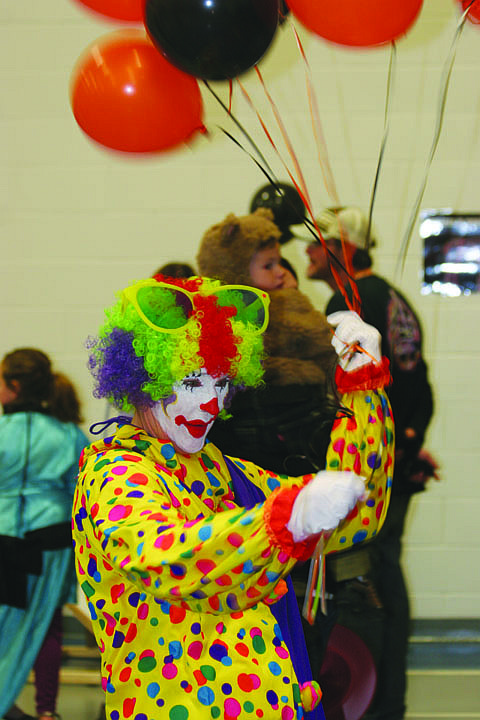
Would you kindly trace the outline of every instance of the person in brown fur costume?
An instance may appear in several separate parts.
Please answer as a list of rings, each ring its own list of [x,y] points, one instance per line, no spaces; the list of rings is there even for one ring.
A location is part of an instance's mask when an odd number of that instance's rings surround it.
[[[261,388],[237,393],[232,400],[230,419],[215,424],[209,438],[226,454],[243,457],[275,472],[292,474],[313,472],[325,467],[325,456],[336,408],[327,401],[327,388],[334,369],[336,356],[331,344],[332,332],[325,316],[314,308],[308,298],[296,288],[283,288],[287,273],[281,264],[279,240],[281,233],[273,222],[273,213],[268,208],[258,208],[254,213],[240,217],[230,214],[204,234],[197,256],[200,274],[221,280],[225,284],[242,284],[253,285],[268,292],[270,297],[269,324],[264,336],[266,354],[264,384]],[[335,620],[332,604],[328,617],[319,613],[313,628],[303,621],[313,677],[318,677],[329,635]],[[300,608],[303,604],[309,564],[297,568],[292,575]]]
[[[324,465],[324,458],[333,412],[325,413],[327,378],[331,377],[336,356],[331,344],[332,332],[325,316],[314,308],[307,297],[296,288],[283,288],[286,272],[282,265],[279,245],[280,231],[274,223],[272,210],[259,207],[254,213],[240,217],[230,214],[221,222],[214,225],[204,234],[197,257],[200,274],[221,280],[224,284],[251,284],[270,294],[270,321],[264,337],[267,356],[265,362],[265,386],[260,389],[237,394],[232,402],[232,419],[217,424],[214,441],[226,453],[239,453],[268,469],[281,473],[302,471],[309,472]]]

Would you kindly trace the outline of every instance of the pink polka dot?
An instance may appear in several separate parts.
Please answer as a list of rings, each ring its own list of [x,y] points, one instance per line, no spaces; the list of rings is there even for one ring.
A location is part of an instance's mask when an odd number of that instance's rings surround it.
[[[285,648],[281,647],[277,647],[276,646],[275,651],[278,656],[279,657],[283,659],[288,658],[288,652]]]
[[[253,689],[257,689],[260,687],[261,683],[260,677],[254,674],[250,674],[250,677],[252,684]]]
[[[169,664],[164,665],[162,669],[162,673],[163,677],[167,679],[171,679],[175,678],[178,673],[178,670],[176,666],[172,663],[167,663]]]
[[[226,714],[231,717],[235,718],[239,716],[241,711],[241,707],[239,702],[233,698],[227,698],[224,703],[224,709]]]
[[[253,639],[253,637],[259,635],[261,636],[262,634],[260,629],[256,627],[255,627],[250,630],[250,635]]]
[[[137,614],[139,619],[143,619],[147,618],[149,610],[149,607],[147,603],[142,603],[139,608]]]
[[[240,547],[243,543],[243,537],[237,533],[231,533],[228,537],[227,539],[230,544],[235,547]]]
[[[199,641],[195,641],[190,644],[187,650],[187,655],[196,660],[199,659],[202,652],[203,644]]]
[[[282,710],[282,714],[281,716],[282,720],[290,720],[294,717],[294,713],[292,708],[288,707],[284,707]]]
[[[107,518],[111,521],[117,521],[123,519],[127,517],[131,514],[132,510],[132,506],[115,505],[110,511]]]
[[[115,475],[123,475],[126,471],[127,473],[127,466],[117,465],[116,465],[112,468],[111,469],[111,473]]]

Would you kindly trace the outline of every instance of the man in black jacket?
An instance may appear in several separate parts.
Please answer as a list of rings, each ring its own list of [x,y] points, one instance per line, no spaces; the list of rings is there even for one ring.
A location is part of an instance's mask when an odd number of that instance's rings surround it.
[[[417,316],[408,302],[396,288],[373,272],[369,249],[377,243],[364,212],[355,207],[325,209],[317,222],[330,254],[328,258],[320,243],[309,244],[307,251],[310,261],[307,271],[308,278],[323,280],[335,291],[326,308],[326,314],[346,309],[346,303],[336,281],[341,282],[351,298],[352,294],[348,274],[354,280],[361,304],[361,314],[364,320],[378,329],[382,336],[382,354],[388,357],[393,381],[388,391],[395,421],[396,445],[394,478],[391,501],[385,524],[378,537],[368,548],[376,590],[383,606],[384,619],[380,638],[376,637],[372,643],[381,642],[380,658],[377,662],[378,679],[376,695],[368,717],[377,720],[403,720],[405,712],[406,660],[410,617],[407,591],[400,562],[402,535],[411,494],[423,489],[428,478],[436,475],[437,467],[432,457],[422,448],[426,431],[433,413],[433,398],[426,365],[422,355],[422,332]],[[346,608],[345,625],[355,613],[355,608]],[[357,612],[356,622],[363,623]],[[364,636],[373,631],[365,628]]]

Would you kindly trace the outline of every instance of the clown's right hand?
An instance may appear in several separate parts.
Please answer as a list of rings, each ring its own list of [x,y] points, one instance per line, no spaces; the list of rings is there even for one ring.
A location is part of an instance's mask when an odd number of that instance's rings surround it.
[[[291,533],[295,542],[301,542],[311,536],[321,532],[335,529],[339,523],[354,507],[359,500],[364,499],[366,494],[365,483],[365,478],[348,471],[321,471],[305,486],[301,489],[294,502],[290,518],[287,524],[287,528]]]

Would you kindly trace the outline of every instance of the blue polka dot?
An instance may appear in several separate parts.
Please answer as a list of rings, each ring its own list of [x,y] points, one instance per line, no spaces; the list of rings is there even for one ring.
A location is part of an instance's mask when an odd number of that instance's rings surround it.
[[[147,687],[147,695],[151,698],[155,698],[160,690],[160,685],[155,682],[151,682]]]
[[[198,536],[200,540],[204,541],[208,539],[209,539],[212,534],[212,530],[211,525],[208,524],[201,527],[198,532]]]
[[[354,535],[352,539],[353,544],[359,543],[363,541],[366,537],[367,535],[367,531],[365,530],[358,530]]]
[[[279,676],[281,672],[281,668],[279,664],[273,661],[272,661],[267,664],[271,673],[275,676]]]
[[[169,651],[172,658],[177,659],[181,658],[183,653],[183,649],[181,643],[178,641],[173,641],[169,643]]]
[[[164,444],[161,448],[161,452],[164,457],[168,460],[175,456],[175,451],[173,445],[168,444]]]
[[[278,697],[276,693],[272,690],[268,690],[266,694],[267,701],[272,705],[277,705],[278,703]]]
[[[214,702],[215,698],[215,694],[211,688],[205,686],[198,689],[197,695],[198,699],[201,704],[206,706],[210,705]]]
[[[95,609],[94,605],[90,602],[88,603],[88,607],[90,614],[91,619],[94,620],[98,619],[98,616]]]
[[[267,485],[269,489],[273,492],[276,488],[280,487],[280,483],[278,479],[277,478],[269,477],[267,481]]]

